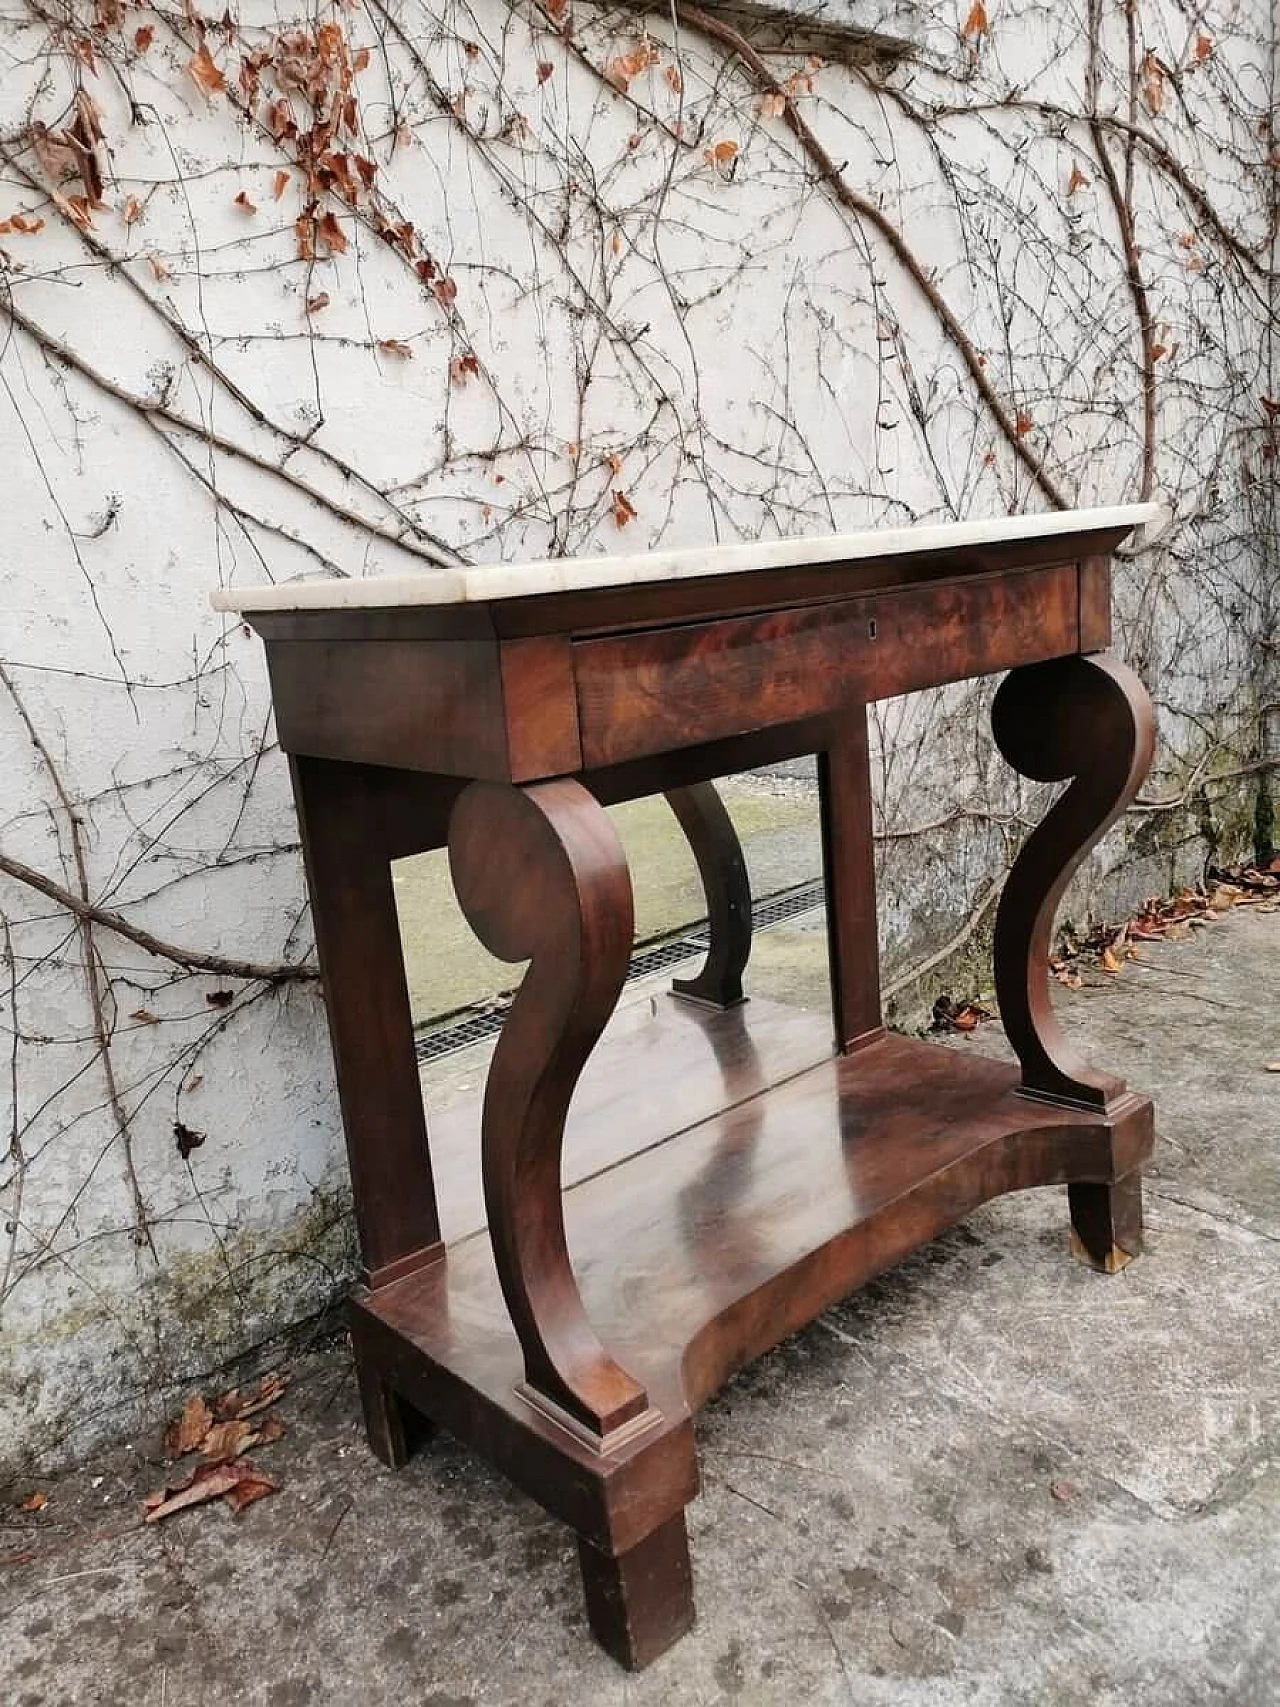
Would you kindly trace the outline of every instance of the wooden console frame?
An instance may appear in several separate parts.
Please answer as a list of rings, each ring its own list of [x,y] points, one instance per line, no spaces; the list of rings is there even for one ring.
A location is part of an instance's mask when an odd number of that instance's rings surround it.
[[[1046,965],[1054,910],[1073,869],[1134,795],[1151,757],[1152,708],[1134,674],[1108,654],[1110,553],[1129,530],[1120,524],[1032,540],[462,604],[249,612],[266,643],[280,739],[290,755],[350,1160],[363,1264],[350,1319],[370,1445],[388,1465],[402,1465],[424,1417],[469,1443],[577,1533],[589,1621],[600,1642],[626,1666],[645,1666],[691,1625],[694,1606],[683,1510],[699,1486],[692,1417],[731,1372],[994,1194],[1065,1181],[1076,1248],[1098,1269],[1114,1271],[1140,1248],[1140,1167],[1152,1148],[1151,1103],[1074,1058],[1052,1018]],[[995,970],[1000,1012],[1021,1069],[885,1033],[880,1007],[866,704],[882,696],[1007,669],[992,712],[999,749],[1028,778],[1069,783],[1013,865],[996,917]],[[429,1149],[391,879],[393,859],[446,845],[462,910],[492,954],[530,963],[496,1046],[482,1106],[440,1124]],[[711,779],[806,752],[818,754],[835,1039],[811,1018],[741,993],[750,940],[750,900],[741,852]],[[712,928],[708,962],[643,1026],[624,1015],[596,1052],[621,990],[633,939],[630,873],[604,805],[665,791],[699,861]]]

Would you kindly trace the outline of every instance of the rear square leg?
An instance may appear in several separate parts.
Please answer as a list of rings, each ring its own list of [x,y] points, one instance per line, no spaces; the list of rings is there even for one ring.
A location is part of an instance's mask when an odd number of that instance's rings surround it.
[[[375,1456],[390,1469],[399,1470],[405,1466],[415,1451],[430,1437],[432,1426],[429,1420],[416,1411],[387,1384],[370,1357],[356,1346],[354,1350],[356,1373],[368,1446]]]
[[[695,1620],[691,1568],[684,1514],[681,1510],[625,1553],[613,1557],[580,1538],[579,1555],[589,1624],[598,1643],[627,1670],[638,1671],[652,1663],[692,1627]]]
[[[1142,1246],[1142,1207],[1141,1174],[1136,1171],[1110,1184],[1084,1183],[1069,1184],[1068,1189],[1073,1251],[1080,1259],[1101,1272],[1116,1273],[1140,1253]]]

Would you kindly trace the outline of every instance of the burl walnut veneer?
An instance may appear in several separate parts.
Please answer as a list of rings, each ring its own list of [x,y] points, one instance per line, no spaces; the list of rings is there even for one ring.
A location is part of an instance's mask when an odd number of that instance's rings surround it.
[[[431,1421],[472,1445],[577,1534],[588,1616],[597,1638],[624,1666],[644,1667],[688,1629],[695,1615],[683,1510],[699,1487],[692,1416],[732,1372],[995,1194],[1065,1181],[1076,1250],[1110,1273],[1140,1248],[1140,1167],[1152,1147],[1151,1103],[1075,1058],[1050,1009],[1047,960],[1054,910],[1072,870],[1133,796],[1151,758],[1152,710],[1138,679],[1109,653],[1110,553],[1155,507],[1130,508],[674,553],[221,592],[216,603],[244,613],[265,639],[280,738],[293,770],[364,1263],[349,1315],[370,1446],[395,1468]],[[865,706],[885,695],[1005,670],[992,715],[999,751],[1024,776],[1068,785],[1022,849],[1004,888],[995,926],[995,976],[1002,1019],[1021,1068],[888,1034],[881,1022]],[[811,1016],[741,994],[752,928],[745,863],[711,778],[806,753],[818,754],[835,1037]],[[493,1055],[482,1108],[454,1111],[427,1135],[389,866],[397,857],[446,845],[459,904],[489,952],[527,968]],[[626,974],[633,930],[631,879],[606,804],[664,791],[698,859],[711,925],[707,963],[654,1013],[623,1010],[603,1041]]]

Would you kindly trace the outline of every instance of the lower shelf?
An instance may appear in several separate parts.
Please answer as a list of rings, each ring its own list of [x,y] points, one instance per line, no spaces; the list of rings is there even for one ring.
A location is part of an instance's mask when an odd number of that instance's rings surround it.
[[[649,1034],[637,1039],[634,1016],[595,1052],[588,1135],[579,1131],[577,1154],[600,1161],[595,1171],[566,1167],[565,1216],[573,1262],[591,1323],[612,1355],[645,1386],[660,1419],[614,1452],[603,1455],[534,1408],[518,1391],[524,1370],[483,1231],[465,1237],[437,1264],[353,1302],[353,1332],[388,1384],[455,1434],[469,1440],[551,1509],[588,1535],[596,1524],[583,1506],[583,1479],[608,1482],[631,1458],[651,1456],[732,1373],[993,1195],[1041,1184],[1112,1181],[1138,1168],[1152,1147],[1150,1103],[1130,1096],[1107,1117],[1022,1097],[1016,1069],[978,1054],[891,1035],[850,1056],[815,1059],[814,1021],[762,1000],[722,1013],[671,1000],[646,1017]],[[658,1136],[664,1107],[697,1117],[665,1142]],[[598,1518],[616,1542],[617,1500]],[[562,1474],[566,1459],[579,1471],[578,1485]]]

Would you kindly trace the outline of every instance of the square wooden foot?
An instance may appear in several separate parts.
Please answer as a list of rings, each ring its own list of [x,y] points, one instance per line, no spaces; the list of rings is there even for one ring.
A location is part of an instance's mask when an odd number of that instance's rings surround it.
[[[624,1554],[611,1557],[580,1538],[579,1554],[589,1624],[600,1645],[627,1670],[641,1670],[655,1660],[692,1627],[695,1619],[690,1561],[684,1515],[681,1511]]]
[[[401,1469],[432,1432],[431,1423],[410,1406],[385,1382],[368,1356],[355,1348],[355,1366],[367,1441],[370,1449],[383,1464],[394,1470]]]
[[[1137,1171],[1111,1184],[1077,1183],[1068,1186],[1073,1252],[1082,1260],[1101,1272],[1116,1273],[1140,1253],[1142,1246],[1142,1214],[1141,1175]]]

